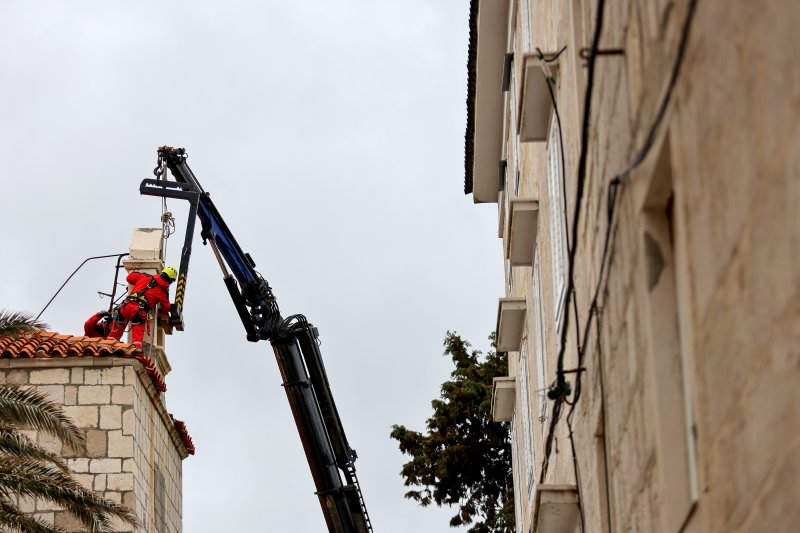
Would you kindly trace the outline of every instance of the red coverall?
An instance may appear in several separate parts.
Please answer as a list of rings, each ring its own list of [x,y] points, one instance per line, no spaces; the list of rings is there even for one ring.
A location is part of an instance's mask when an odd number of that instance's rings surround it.
[[[108,320],[100,322],[100,319],[108,314],[102,311],[95,314],[85,322],[84,327],[85,336],[90,337],[100,337],[104,338],[108,335],[108,331],[110,327],[110,317]]]
[[[169,296],[169,287],[170,283],[158,275],[154,276],[136,272],[131,272],[125,280],[133,286],[131,293],[137,293],[146,300],[149,308],[143,309],[140,304],[132,300],[126,300],[120,307],[108,336],[109,339],[120,340],[128,321],[132,322],[132,343],[141,348],[145,325],[149,311],[155,308],[156,304],[160,304],[161,315],[168,316],[170,307]],[[154,288],[146,289],[151,280],[155,280],[156,284]]]

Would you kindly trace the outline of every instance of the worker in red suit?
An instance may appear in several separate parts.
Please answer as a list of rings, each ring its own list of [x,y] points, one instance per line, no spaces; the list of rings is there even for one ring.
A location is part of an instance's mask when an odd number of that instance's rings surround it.
[[[112,322],[111,315],[108,311],[101,310],[87,320],[84,325],[84,332],[86,337],[98,337],[105,338],[108,336]]]
[[[169,296],[169,286],[177,277],[177,271],[172,267],[166,267],[158,277],[138,272],[132,272],[127,276],[126,281],[133,286],[130,293],[120,306],[113,318],[112,326],[107,338],[116,340],[120,340],[128,322],[132,323],[132,343],[141,351],[145,325],[149,313],[156,305],[160,303],[161,315],[168,316],[170,307]]]

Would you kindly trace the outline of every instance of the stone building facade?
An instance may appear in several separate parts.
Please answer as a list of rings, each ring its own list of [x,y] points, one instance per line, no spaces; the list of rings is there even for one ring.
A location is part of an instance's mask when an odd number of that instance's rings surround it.
[[[142,526],[136,530],[119,523],[116,530],[140,533],[180,533],[182,529],[182,461],[196,450],[184,424],[167,412],[165,400],[166,383],[164,377],[169,369],[163,346],[163,328],[152,323],[143,354],[126,342],[42,332],[13,339],[0,337],[0,383],[36,388],[64,407],[65,413],[86,433],[87,449],[83,456],[62,448],[60,441],[47,435],[28,430],[29,437],[54,452],[62,454],[80,482],[111,500],[122,503],[134,511]],[[160,233],[136,231],[127,268],[154,269],[159,265],[144,262],[160,262]],[[45,501],[21,501],[21,509],[68,531],[83,531],[67,512],[49,507]]]
[[[800,71],[792,54],[799,48],[800,3],[789,0],[734,2],[722,0],[627,0],[619,3],[588,0],[472,0],[465,192],[496,207],[507,283],[498,308],[498,350],[509,352],[509,376],[496,379],[492,406],[495,420],[511,421],[517,531],[526,533],[595,532],[727,532],[794,531],[800,521],[800,397],[800,87]]]

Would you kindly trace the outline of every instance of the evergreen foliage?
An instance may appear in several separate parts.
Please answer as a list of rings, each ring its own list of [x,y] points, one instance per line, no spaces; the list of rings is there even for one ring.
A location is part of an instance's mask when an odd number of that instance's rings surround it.
[[[451,528],[470,524],[469,533],[514,532],[514,520],[512,466],[509,424],[491,422],[492,378],[507,375],[508,366],[507,354],[490,351],[484,358],[479,350],[470,350],[471,345],[455,333],[448,331],[444,341],[444,355],[451,357],[455,367],[450,375],[451,379],[442,384],[440,398],[432,400],[433,414],[427,421],[427,432],[423,434],[400,425],[392,426],[391,437],[399,442],[400,451],[413,457],[402,469],[405,485],[419,488],[408,492],[405,496],[427,506],[434,502],[437,506],[458,505],[458,513],[450,519]],[[494,334],[491,338],[494,347]]]

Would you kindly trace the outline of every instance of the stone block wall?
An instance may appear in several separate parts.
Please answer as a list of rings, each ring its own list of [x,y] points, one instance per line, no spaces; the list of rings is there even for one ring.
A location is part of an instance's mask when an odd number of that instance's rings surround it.
[[[646,159],[620,187],[607,266],[601,276],[600,267],[608,221],[609,182],[628,165],[646,136],[667,86],[690,0],[632,0],[606,4],[601,48],[622,48],[624,53],[597,58],[585,188],[578,228],[578,250],[575,268],[577,318],[570,302],[564,369],[578,369],[578,335],[585,355],[581,367],[582,395],[571,418],[577,469],[564,416],[557,426],[545,483],[579,485],[585,531],[710,532],[790,531],[800,518],[795,499],[800,490],[798,386],[800,382],[800,209],[800,71],[790,51],[796,43],[800,4],[789,0],[758,2],[699,1],[681,74],[663,124]],[[522,353],[510,353],[510,375],[527,374],[528,406],[518,392],[514,424],[516,493],[520,531],[531,533],[533,491],[528,491],[526,471],[532,464],[537,482],[541,473],[552,402],[547,402],[547,420],[540,421],[539,368],[545,368],[544,382],[553,383],[561,335],[554,308],[555,290],[548,153],[559,148],[547,142],[519,143],[514,110],[509,109],[503,142],[509,170],[503,200],[526,196],[541,202],[536,247],[541,284],[535,288],[532,265],[507,268],[506,297],[525,297],[528,304]],[[590,46],[598,8],[595,0],[512,0],[514,79],[505,103],[515,107],[520,93],[521,57],[539,47],[548,54],[567,46],[559,61],[554,90],[561,118],[564,147],[566,212],[570,239],[577,195],[576,181],[587,72],[578,51]],[[591,298],[598,284],[602,287],[596,316],[590,312]],[[528,436],[523,430],[526,408],[533,412]],[[536,361],[538,343],[543,346],[543,365]],[[498,209],[507,223],[508,204]],[[536,334],[539,315],[543,323],[541,336]],[[575,386],[576,373],[566,378]]]
[[[163,532],[181,532],[182,488],[182,459],[186,457],[172,422],[165,411],[153,408],[152,394],[155,392],[149,380],[143,386],[133,389],[131,400],[134,408],[132,412],[133,435],[132,450],[134,466],[134,488],[137,504],[137,514],[148,527],[148,530]]]
[[[134,510],[143,527],[134,533],[180,533],[182,529],[181,513],[182,461],[187,452],[163,404],[163,396],[155,390],[148,374],[138,361],[117,357],[71,357],[54,359],[23,359],[3,360],[0,369],[0,382],[34,388],[46,393],[51,400],[64,406],[65,413],[86,432],[87,448],[84,456],[65,448],[54,438],[29,430],[27,435],[48,449],[65,457],[77,480],[86,487],[99,492],[107,499],[123,504]],[[82,531],[67,512],[47,507],[46,502],[22,501],[22,508],[44,520],[69,531]],[[135,531],[128,526],[119,525],[117,531]]]

